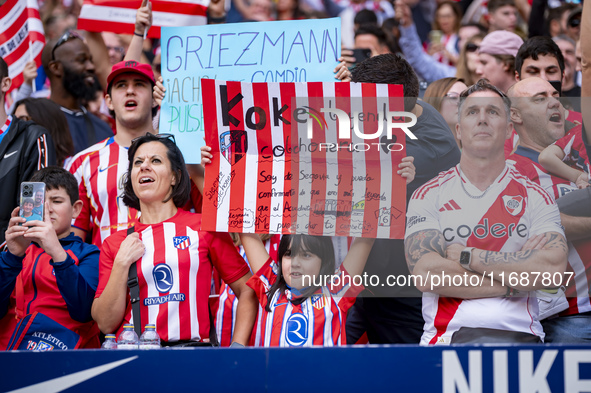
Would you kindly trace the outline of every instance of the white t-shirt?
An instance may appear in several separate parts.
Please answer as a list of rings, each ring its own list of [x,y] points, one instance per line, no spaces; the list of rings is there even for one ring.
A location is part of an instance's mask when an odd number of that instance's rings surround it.
[[[442,233],[445,240],[445,247],[455,243],[491,251],[515,252],[520,250],[530,237],[547,232],[557,232],[563,234],[559,213],[552,197],[543,189],[512,168],[507,166],[484,194],[463,176],[458,165],[428,182],[414,192],[408,207],[406,238],[419,231],[437,229]],[[523,332],[536,335],[543,339],[544,334],[538,318],[538,308],[534,292],[522,293],[518,297],[504,298],[456,299],[425,292],[423,296],[423,315],[425,323],[421,344],[448,344],[453,333],[461,327],[480,327]],[[507,274],[505,285],[509,285]]]

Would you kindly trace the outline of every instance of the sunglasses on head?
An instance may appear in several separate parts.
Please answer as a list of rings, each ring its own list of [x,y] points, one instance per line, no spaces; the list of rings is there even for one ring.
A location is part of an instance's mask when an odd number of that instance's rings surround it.
[[[175,136],[172,134],[161,133],[157,134],[153,134],[149,132],[147,132],[145,136],[149,136],[152,137],[159,139],[168,139],[172,141],[172,142],[176,144]],[[144,136],[140,136],[140,137],[135,138],[130,142],[133,144],[140,139],[144,137]]]
[[[52,61],[55,61],[55,52],[57,48],[65,43],[71,39],[78,39],[83,40],[83,39],[77,32],[73,31],[66,31],[60,38],[55,45],[52,50]]]
[[[467,43],[465,48],[467,52],[475,52],[479,49],[479,45],[469,42],[471,43]]]

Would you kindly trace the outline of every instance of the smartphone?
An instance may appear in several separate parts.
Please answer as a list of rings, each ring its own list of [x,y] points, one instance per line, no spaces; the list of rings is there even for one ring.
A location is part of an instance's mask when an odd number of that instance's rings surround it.
[[[360,63],[365,60],[371,57],[371,49],[365,48],[361,49],[352,49],[353,55],[354,56],[356,60],[356,64]]]
[[[43,221],[44,217],[45,189],[45,183],[39,182],[21,182],[20,204],[19,215],[28,221],[39,220]]]
[[[443,34],[441,30],[431,30],[429,33],[428,37],[431,44],[440,44],[443,36]]]

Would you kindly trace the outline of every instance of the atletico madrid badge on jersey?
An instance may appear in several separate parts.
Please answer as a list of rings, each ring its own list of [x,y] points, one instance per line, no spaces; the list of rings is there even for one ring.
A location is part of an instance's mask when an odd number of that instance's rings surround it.
[[[313,305],[313,307],[319,310],[321,310],[325,305],[326,304],[325,300],[325,296],[322,294],[316,294],[311,296],[311,301]]]
[[[506,209],[511,215],[516,216],[520,214],[523,208],[523,196],[510,196],[506,195],[502,197],[502,198],[504,202],[504,205]]]
[[[177,236],[173,238],[174,246],[178,249],[183,250],[189,247],[191,243],[189,237],[187,236]]]

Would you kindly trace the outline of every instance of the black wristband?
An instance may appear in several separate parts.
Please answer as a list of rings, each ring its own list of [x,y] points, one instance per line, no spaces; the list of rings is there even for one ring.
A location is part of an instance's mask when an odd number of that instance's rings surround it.
[[[140,37],[144,38],[143,37],[143,34],[140,34],[134,31],[134,35]]]

